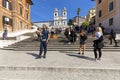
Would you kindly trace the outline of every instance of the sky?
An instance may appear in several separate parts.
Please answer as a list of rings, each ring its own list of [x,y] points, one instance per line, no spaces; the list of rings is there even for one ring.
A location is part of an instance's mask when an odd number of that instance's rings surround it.
[[[48,21],[53,20],[54,16],[54,9],[57,8],[59,9],[57,10],[62,10],[65,6],[67,9],[67,18],[70,19],[71,19],[77,15],[77,8],[80,8],[81,9],[80,16],[85,16],[91,8],[95,7],[95,2],[93,2],[90,0],[31,0],[33,1],[33,5],[31,5],[31,18],[32,22],[33,22]]]

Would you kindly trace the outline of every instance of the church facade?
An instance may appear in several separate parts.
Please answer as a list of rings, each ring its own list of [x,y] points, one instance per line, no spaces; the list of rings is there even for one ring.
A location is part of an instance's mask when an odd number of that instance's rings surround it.
[[[58,8],[55,8],[54,13],[54,26],[62,26],[60,27],[65,26],[67,26],[67,10],[64,6],[64,9],[62,11],[57,9]],[[60,11],[60,12],[59,13],[59,11]]]
[[[56,7],[54,10],[54,14],[53,12],[54,17],[53,20],[49,21],[45,21],[35,22],[32,24],[38,27],[42,27],[43,24],[46,24],[47,26],[53,28],[51,27],[58,28],[62,28],[67,27],[67,9],[65,7],[61,10],[58,10]]]

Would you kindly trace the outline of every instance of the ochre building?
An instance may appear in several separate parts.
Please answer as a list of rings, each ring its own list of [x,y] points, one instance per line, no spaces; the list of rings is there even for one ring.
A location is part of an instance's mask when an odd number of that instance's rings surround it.
[[[120,29],[120,0],[96,0],[96,15],[97,13],[96,17],[97,25],[102,26],[107,28],[116,29],[116,30]]]
[[[0,0],[0,32],[5,30],[6,29],[10,32],[16,31],[19,30],[29,29],[31,28],[30,13],[30,5],[31,5],[33,4],[31,0]]]

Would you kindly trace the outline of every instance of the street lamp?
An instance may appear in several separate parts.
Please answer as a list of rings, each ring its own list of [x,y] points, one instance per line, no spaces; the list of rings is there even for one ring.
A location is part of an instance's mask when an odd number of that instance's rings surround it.
[[[79,25],[79,16],[81,9],[79,7],[77,10],[78,22],[78,27]]]

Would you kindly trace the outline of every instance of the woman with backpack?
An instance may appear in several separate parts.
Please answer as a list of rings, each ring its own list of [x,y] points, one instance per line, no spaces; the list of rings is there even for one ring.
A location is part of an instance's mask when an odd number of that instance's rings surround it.
[[[77,54],[81,54],[81,52],[83,56],[84,54],[86,45],[85,45],[87,38],[87,36],[83,28],[82,30],[81,28],[80,32],[79,36],[80,34],[80,44],[79,53]]]
[[[94,50],[95,60],[101,60],[102,53],[101,49],[102,49],[104,45],[103,44],[103,33],[101,27],[97,27],[96,29],[96,33],[95,31],[94,36],[95,40],[93,42],[95,43],[93,44]],[[99,55],[98,57],[97,52],[98,50]]]

